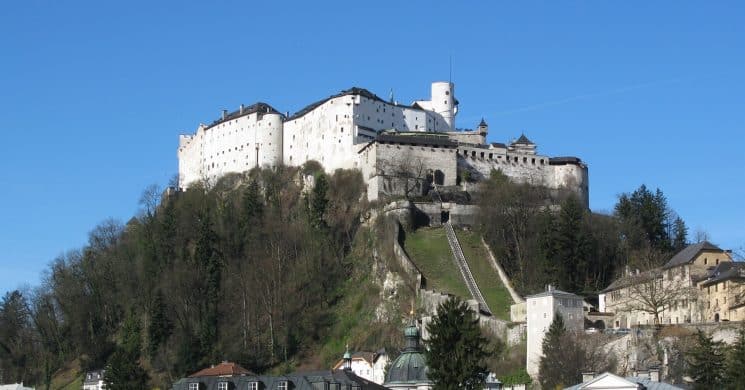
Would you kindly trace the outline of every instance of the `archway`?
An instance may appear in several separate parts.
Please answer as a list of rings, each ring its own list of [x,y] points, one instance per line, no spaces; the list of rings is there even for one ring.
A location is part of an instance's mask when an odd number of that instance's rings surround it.
[[[719,313],[716,313],[714,317],[714,321],[717,322],[721,321],[720,320],[720,318]]]
[[[444,172],[438,169],[439,170],[435,170],[434,175],[434,183],[437,185],[444,185],[444,181],[445,177]]]

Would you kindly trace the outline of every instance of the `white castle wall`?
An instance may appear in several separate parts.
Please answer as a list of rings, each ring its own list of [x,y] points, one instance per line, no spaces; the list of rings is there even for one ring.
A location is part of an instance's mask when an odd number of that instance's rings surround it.
[[[179,150],[179,185],[183,188],[194,182],[202,180],[213,181],[228,173],[247,171],[257,166],[275,165],[281,162],[282,129],[282,118],[280,114],[274,113],[256,112],[223,121],[209,127],[202,125],[198,128],[194,135],[181,136]]]

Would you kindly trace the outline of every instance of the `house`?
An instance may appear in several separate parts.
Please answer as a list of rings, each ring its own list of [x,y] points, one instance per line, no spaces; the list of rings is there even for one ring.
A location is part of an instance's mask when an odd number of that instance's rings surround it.
[[[740,263],[734,263],[730,253],[707,241],[703,241],[686,247],[673,256],[665,265],[643,272],[627,270],[626,274],[612,283],[598,295],[599,311],[613,313],[612,326],[618,328],[625,328],[636,325],[712,322],[745,318],[742,295],[742,286],[745,282],[745,271]],[[656,306],[657,316],[652,313],[652,306]]]
[[[583,298],[577,295],[559,290],[549,284],[544,292],[526,297],[527,316],[527,353],[526,370],[531,377],[536,378],[539,374],[539,365],[542,354],[542,343],[545,335],[554,319],[554,314],[561,314],[568,332],[580,332],[584,329]]]
[[[356,375],[350,370],[335,370],[304,372],[300,372],[276,376],[257,375],[235,363],[224,362],[218,365],[206,368],[177,381],[172,385],[172,390],[385,390],[384,387]]]
[[[382,384],[385,380],[385,368],[388,363],[388,357],[384,350],[382,349],[376,352],[355,352],[348,355],[348,357],[351,361],[350,370],[356,375],[378,384]],[[345,361],[345,359],[341,359],[331,368],[334,370],[342,369]]]
[[[83,384],[83,390],[100,390],[105,389],[104,378],[105,370],[97,370],[91,371],[86,373],[85,378]]]
[[[583,374],[583,382],[579,384],[565,388],[565,390],[659,390],[683,390],[683,388],[679,387],[659,381],[659,371],[654,370],[650,370],[648,374],[643,374],[639,376],[633,376],[624,378],[608,372],[596,376],[592,373]]]

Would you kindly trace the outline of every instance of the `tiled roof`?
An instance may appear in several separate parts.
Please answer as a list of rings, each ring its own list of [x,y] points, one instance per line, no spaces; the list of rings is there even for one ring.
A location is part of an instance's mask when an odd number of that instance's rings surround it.
[[[335,383],[344,386],[357,387],[361,390],[387,390],[386,388],[356,375],[352,371],[338,370],[328,370],[324,371],[299,372],[278,376],[250,375],[230,377],[208,376],[182,378],[173,384],[172,390],[189,390],[189,383],[200,383],[199,390],[218,390],[218,382],[230,382],[229,388],[237,390],[249,390],[252,382],[260,383],[259,388],[263,390],[279,390],[281,382],[289,382],[288,389],[297,390],[314,390],[318,388],[313,384],[324,383]]]
[[[663,267],[664,269],[670,268],[688,263],[694,260],[699,253],[704,250],[709,250],[714,251],[723,252],[722,249],[711,243],[707,241],[703,241],[695,244],[690,245],[680,251],[669,260]]]
[[[745,279],[745,263],[725,261],[719,264],[712,270],[708,274],[706,279],[703,284],[704,286],[718,283],[722,281],[734,279]]]
[[[235,363],[229,362],[223,362],[219,364],[199,371],[193,374],[189,375],[190,378],[198,377],[215,376],[231,376],[250,375],[254,375],[253,373],[246,369]]]
[[[255,113],[268,113],[281,114],[270,105],[266,103],[262,102],[258,102],[251,105],[244,107],[242,111],[241,110],[237,110],[230,113],[224,118],[220,118],[212,122],[207,128],[208,129],[217,125],[224,122],[244,116]]]
[[[537,294],[527,296],[524,298],[536,298],[541,297],[554,296],[566,298],[570,298],[583,299],[581,296],[571,293],[556,289],[552,289],[550,290],[541,292]]]
[[[520,134],[522,135],[512,144],[534,145],[536,145],[531,141],[523,134]]]
[[[336,98],[349,95],[358,95],[373,100],[388,104],[393,104],[384,100],[368,90],[363,88],[355,87],[349,88],[351,89],[344,90],[339,93],[312,103],[290,116],[287,120],[292,120],[301,117],[330,100]],[[406,108],[421,109],[418,105],[414,106],[409,106],[401,104],[396,104],[396,106]]]
[[[644,283],[649,281],[657,277],[661,278],[662,276],[658,269],[653,269],[655,270],[650,270],[631,275],[626,275],[619,278],[613,281],[608,287],[601,291],[601,293],[605,293],[627,287],[633,284]]]
[[[400,134],[384,133],[378,136],[376,140],[379,142],[386,142],[402,144],[425,145],[451,147],[457,147],[456,143],[450,140],[447,136],[428,133],[415,134],[409,133]]]

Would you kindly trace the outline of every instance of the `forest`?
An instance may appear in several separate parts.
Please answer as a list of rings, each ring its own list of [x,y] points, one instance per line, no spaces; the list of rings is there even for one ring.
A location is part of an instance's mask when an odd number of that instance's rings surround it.
[[[319,164],[311,162],[300,168],[255,169],[244,175],[228,175],[209,188],[196,186],[184,192],[162,193],[155,187],[146,189],[140,201],[142,211],[125,224],[108,219],[90,231],[88,244],[53,260],[38,287],[6,293],[0,304],[0,382],[22,382],[49,389],[58,370],[76,361],[81,371],[108,368],[107,380],[129,380],[163,389],[178,378],[221,360],[234,361],[255,372],[290,371],[301,361],[318,358],[319,350],[334,337],[338,349],[355,321],[366,321],[356,313],[374,292],[355,285],[354,274],[368,274],[373,249],[354,254],[355,239],[360,240],[361,216],[374,206],[364,201],[365,184],[359,171],[341,170],[327,175]],[[661,190],[653,192],[643,186],[632,193],[622,195],[612,215],[593,214],[570,196],[553,205],[544,189],[510,182],[504,175],[496,171],[483,185],[478,202],[482,208],[478,227],[521,293],[534,293],[550,282],[568,291],[589,294],[604,288],[627,265],[636,266],[636,258],[647,252],[669,254],[685,245],[687,230],[683,221],[669,208]],[[356,290],[353,303],[344,301],[344,291]],[[352,315],[340,319],[344,306]],[[377,331],[369,324],[363,324],[369,334]]]

